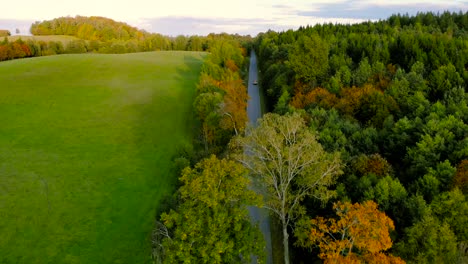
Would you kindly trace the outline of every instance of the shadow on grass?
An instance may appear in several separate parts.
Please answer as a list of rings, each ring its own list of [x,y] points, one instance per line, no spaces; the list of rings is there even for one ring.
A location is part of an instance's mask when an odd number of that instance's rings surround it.
[[[192,145],[196,126],[192,107],[199,75],[204,56],[198,53],[188,53],[183,56],[183,63],[178,65],[170,74],[170,79],[155,83],[150,85],[153,92],[145,103],[131,105],[136,116],[133,127],[133,135],[136,135],[133,144],[137,146],[136,155],[138,162],[136,171],[149,172],[133,180],[130,184],[136,186],[140,185],[147,193],[139,192],[138,187],[133,190],[133,197],[125,197],[126,203],[141,208],[132,211],[138,212],[140,218],[136,215],[130,220],[130,225],[143,225],[147,231],[146,240],[141,242],[147,257],[146,261],[139,263],[151,263],[151,234],[154,227],[154,222],[159,219],[161,213],[175,207],[177,200],[174,195],[179,185],[179,179],[182,164],[174,164],[181,150]],[[165,84],[170,83],[171,87],[157,87]],[[181,54],[172,54],[177,57]]]

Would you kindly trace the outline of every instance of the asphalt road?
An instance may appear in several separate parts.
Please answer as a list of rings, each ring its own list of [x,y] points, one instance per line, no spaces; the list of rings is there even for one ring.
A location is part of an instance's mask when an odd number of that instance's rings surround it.
[[[248,85],[248,94],[250,98],[248,102],[247,109],[248,118],[250,124],[255,125],[257,119],[261,117],[261,105],[260,100],[259,85],[254,85],[253,82],[258,80],[258,74],[256,54],[252,50],[250,58],[249,76]],[[272,249],[271,238],[270,219],[269,212],[265,209],[259,208],[255,206],[249,206],[249,213],[253,223],[258,223],[260,228],[264,236],[266,244],[266,264],[272,264]],[[255,257],[251,263],[256,263],[256,259]],[[257,192],[261,192],[261,190],[256,190]]]

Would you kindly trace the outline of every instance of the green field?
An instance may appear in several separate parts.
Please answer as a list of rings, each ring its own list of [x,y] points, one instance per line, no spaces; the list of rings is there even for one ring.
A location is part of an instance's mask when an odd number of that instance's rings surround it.
[[[150,235],[155,216],[155,211],[162,196],[175,190],[176,176],[171,173],[170,160],[178,145],[190,141],[193,133],[192,102],[204,54],[185,52],[153,52],[119,55],[88,54],[51,56],[0,62],[0,263],[150,263]]]
[[[79,40],[80,39],[74,36],[62,35],[52,35],[36,36],[16,35],[14,36],[10,36],[9,35],[8,40],[13,42],[19,39],[20,39],[24,41],[31,40],[40,41],[44,41],[46,42],[51,41],[62,42],[64,45],[71,41],[75,40]]]

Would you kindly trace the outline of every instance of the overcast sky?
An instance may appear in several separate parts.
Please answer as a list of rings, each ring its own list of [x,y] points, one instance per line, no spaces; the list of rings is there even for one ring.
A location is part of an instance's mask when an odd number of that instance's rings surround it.
[[[295,29],[302,25],[313,25],[317,23],[331,22],[346,23],[360,22],[364,20],[384,19],[395,13],[404,13],[415,14],[419,11],[441,12],[445,10],[468,12],[468,0],[281,0],[170,0],[29,0],[22,0],[21,2],[9,1],[2,1],[0,12],[0,29],[8,29],[14,34],[17,27],[22,34],[27,34],[32,22],[52,19],[57,17],[78,15],[87,16],[102,16],[125,22],[133,26],[152,32],[161,33],[165,35],[205,35],[212,32],[218,33],[223,32],[255,35],[268,29],[279,30]]]

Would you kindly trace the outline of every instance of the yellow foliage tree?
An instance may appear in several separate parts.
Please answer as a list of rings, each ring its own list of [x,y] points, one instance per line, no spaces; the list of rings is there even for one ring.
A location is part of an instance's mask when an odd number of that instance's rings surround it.
[[[247,122],[247,115],[246,111],[247,107],[248,96],[246,87],[243,85],[242,80],[232,80],[221,83],[221,88],[225,93],[224,97],[224,101],[220,107],[221,114],[223,117],[221,120],[220,126],[224,129],[233,129],[237,135],[245,130],[245,126]]]

